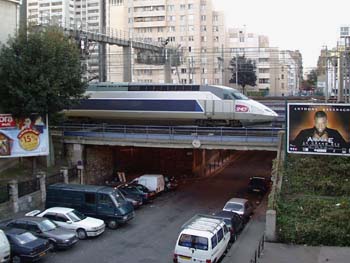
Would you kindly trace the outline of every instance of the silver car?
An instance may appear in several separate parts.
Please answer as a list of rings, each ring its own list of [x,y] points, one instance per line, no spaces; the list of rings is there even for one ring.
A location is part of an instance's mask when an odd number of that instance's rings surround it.
[[[240,215],[244,221],[245,222],[247,222],[252,214],[253,214],[253,207],[250,202],[249,200],[241,198],[231,198],[225,205],[223,209],[223,211],[229,211],[234,212]]]

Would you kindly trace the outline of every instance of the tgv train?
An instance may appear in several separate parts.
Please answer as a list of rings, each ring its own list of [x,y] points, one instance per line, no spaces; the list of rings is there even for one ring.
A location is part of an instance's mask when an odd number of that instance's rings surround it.
[[[89,98],[83,100],[78,104],[69,109],[65,110],[65,115],[71,119],[74,118],[90,119],[100,121],[107,120],[117,122],[127,121],[132,124],[137,124],[141,123],[146,124],[181,125],[220,126],[241,126],[251,123],[272,122],[278,115],[274,111],[260,103],[245,96],[235,89],[229,87],[214,85],[192,85],[170,84],[111,83],[97,83],[99,84],[90,85],[85,95]]]

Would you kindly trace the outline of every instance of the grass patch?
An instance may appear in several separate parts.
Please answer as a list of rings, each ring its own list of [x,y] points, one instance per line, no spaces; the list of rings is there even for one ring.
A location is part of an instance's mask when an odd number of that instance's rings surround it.
[[[277,201],[277,223],[279,238],[280,242],[298,244],[339,246],[350,246],[350,226],[349,222],[350,214],[350,158],[339,157],[309,156],[296,155],[292,156],[288,156],[288,162],[284,171],[282,190]]]

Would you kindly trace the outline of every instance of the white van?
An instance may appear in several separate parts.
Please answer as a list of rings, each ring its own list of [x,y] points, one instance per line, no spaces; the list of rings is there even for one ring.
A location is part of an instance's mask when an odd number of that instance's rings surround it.
[[[0,230],[0,263],[7,262],[10,260],[10,246],[6,236],[2,230]]]
[[[145,174],[141,176],[132,181],[137,183],[143,185],[149,189],[150,191],[154,191],[157,193],[163,192],[165,188],[165,183],[164,176],[160,174]]]
[[[197,215],[187,222],[183,227],[178,237],[174,252],[174,257],[173,259],[174,263],[188,262],[205,263],[215,263],[219,261],[227,249],[230,238],[230,233],[226,225],[223,220],[206,215]]]

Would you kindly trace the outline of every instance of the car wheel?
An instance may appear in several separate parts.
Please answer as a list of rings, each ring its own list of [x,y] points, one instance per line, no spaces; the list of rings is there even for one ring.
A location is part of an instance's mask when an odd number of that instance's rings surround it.
[[[21,258],[19,256],[15,256],[12,258],[12,262],[15,263],[20,263],[21,262]]]
[[[81,240],[86,239],[87,238],[87,234],[85,230],[83,229],[78,229],[77,232],[77,237]]]
[[[109,220],[107,223],[108,228],[112,229],[116,229],[118,225],[117,221],[115,220]]]

